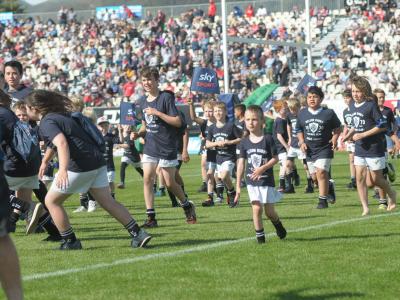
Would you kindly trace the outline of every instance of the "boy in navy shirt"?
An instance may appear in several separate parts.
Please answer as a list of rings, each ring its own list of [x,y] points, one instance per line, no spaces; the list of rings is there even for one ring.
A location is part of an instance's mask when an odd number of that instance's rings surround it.
[[[216,158],[217,166],[217,172],[219,177],[225,184],[227,188],[228,203],[231,208],[235,207],[238,204],[235,201],[235,190],[231,179],[233,168],[235,167],[236,157],[236,146],[240,141],[243,132],[231,122],[226,122],[226,107],[224,102],[217,102],[214,106],[214,116],[217,122],[209,128],[206,144],[206,149],[215,148],[217,152]]]
[[[328,201],[327,203],[328,194],[334,194],[333,187],[329,185],[329,173],[331,164],[337,144],[337,142],[340,132],[341,123],[337,116],[333,110],[320,106],[324,96],[322,90],[318,87],[314,86],[309,88],[307,95],[307,107],[303,109],[299,112],[296,128],[298,132],[299,145],[302,151],[306,153],[308,166],[310,173],[315,175],[318,182],[319,192],[319,202],[317,206],[318,209],[328,208]]]
[[[363,211],[362,216],[369,215],[367,188],[366,182],[367,172],[369,172],[373,184],[383,189],[384,192],[388,194],[388,202],[387,211],[395,210],[396,204],[396,193],[384,177],[383,172],[386,163],[385,152],[386,150],[384,133],[387,129],[387,123],[373,98],[374,97],[369,82],[364,78],[356,76],[352,80],[352,95],[354,102],[350,104],[351,124],[351,129],[344,140],[352,139],[355,143],[355,152],[354,161],[356,172],[357,188]]]
[[[157,70],[146,67],[142,69],[141,76],[143,88],[147,93],[147,97],[141,102],[141,108],[144,117],[142,122],[142,126],[139,132],[135,133],[134,138],[143,137],[145,138],[144,152],[142,161],[144,174],[144,195],[147,211],[147,219],[143,225],[145,227],[157,227],[156,213],[154,207],[154,196],[153,185],[156,174],[157,165],[160,167],[168,189],[178,198],[185,213],[187,224],[196,224],[196,216],[194,203],[188,200],[182,188],[175,180],[176,166],[178,165],[176,141],[177,139],[177,131],[182,123],[175,105],[175,98],[172,92],[164,91],[160,91],[158,87],[159,74]]]
[[[262,110],[259,106],[252,105],[247,108],[245,115],[245,122],[249,135],[241,140],[239,147],[240,152],[238,161],[237,180],[236,186],[237,192],[235,202],[240,198],[241,186],[240,181],[245,173],[247,184],[247,188],[253,212],[253,221],[256,233],[256,238],[259,243],[265,243],[265,236],[262,217],[263,210],[274,226],[278,236],[281,240],[286,237],[286,231],[279,219],[279,217],[274,208],[274,203],[278,202],[283,196],[273,188],[275,185],[273,171],[273,166],[278,162],[277,151],[273,140],[270,135],[264,135],[263,130],[264,118]],[[247,166],[245,171],[246,160]]]

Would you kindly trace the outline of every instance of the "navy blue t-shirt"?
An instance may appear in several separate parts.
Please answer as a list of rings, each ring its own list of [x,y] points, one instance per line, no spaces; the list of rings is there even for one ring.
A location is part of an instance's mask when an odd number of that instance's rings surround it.
[[[298,141],[296,126],[297,124],[297,115],[295,115],[289,112],[287,118],[287,123],[288,125],[291,129],[291,141],[290,146],[294,148],[299,148]]]
[[[170,125],[161,119],[153,115],[146,115],[144,110],[149,107],[154,108],[161,112],[170,116],[178,116],[178,111],[175,105],[175,98],[172,92],[160,92],[159,96],[152,102],[148,102],[147,99],[142,101],[140,107],[143,114],[143,118],[145,122],[146,130],[144,149],[143,153],[150,156],[162,159],[173,160],[177,158],[176,139],[178,138],[177,133],[178,128]]]
[[[214,124],[210,126],[207,137],[207,140],[213,142],[223,141],[230,140],[234,140],[241,137],[242,133],[239,128],[236,127],[233,122],[226,122],[223,127],[219,128]],[[216,157],[216,163],[221,164],[226,161],[236,161],[236,145],[229,145],[222,147],[216,147],[217,154]]]
[[[214,147],[213,149],[207,149],[206,152],[206,161],[209,162],[216,163],[216,158],[217,152]],[[208,123],[208,121],[203,123],[206,124],[204,134],[206,135],[204,136],[207,140],[208,133],[210,128],[213,124],[210,122],[211,125],[207,125]]]
[[[386,121],[383,117],[381,112],[377,104],[373,101],[366,101],[360,104],[354,103],[350,103],[349,109],[352,119],[351,123],[351,127],[354,128],[356,133],[362,133],[367,131],[375,127],[381,128],[385,128],[387,125]],[[375,135],[364,138],[355,142],[355,155],[362,157],[380,157],[384,156],[386,149],[386,145],[384,135],[384,133],[380,133]]]
[[[106,162],[107,167],[107,171],[115,171],[115,167],[113,157],[113,152],[114,144],[120,144],[119,137],[109,132],[108,132],[103,136],[105,143],[105,151],[103,154],[103,156]]]
[[[382,110],[381,111],[383,117],[386,121],[387,125],[386,124],[387,129],[386,134],[389,136],[393,135],[395,127],[394,129],[396,123],[393,111],[388,107],[384,106]]]
[[[277,136],[278,133],[281,134],[285,141],[287,142],[289,138],[288,137],[287,124],[287,120],[277,117],[274,122],[273,127],[273,136],[276,146],[278,153],[278,154],[286,152],[286,148],[281,143],[278,139]]]
[[[20,85],[16,90],[12,91],[9,91],[7,88],[6,93],[12,98],[12,102],[11,106],[12,106],[17,102],[23,100],[27,95],[33,91],[33,89],[24,85]]]
[[[130,139],[130,138],[129,134],[128,136],[124,137],[124,144],[128,146],[128,148],[124,148],[124,151],[123,156],[125,156],[129,158],[132,162],[140,162],[140,155],[137,149],[135,144],[135,140]]]
[[[105,165],[106,163],[104,159],[103,154],[98,147],[94,143],[90,137],[71,116],[67,114],[51,113],[45,115],[40,122],[39,132],[42,138],[45,143],[52,142],[55,137],[60,133],[64,134],[68,143],[70,155],[68,170],[74,172],[85,172],[97,169]]]
[[[248,185],[257,186],[270,186],[274,188],[275,184],[273,172],[273,168],[268,169],[264,172],[259,180],[255,181],[250,178],[255,169],[267,163],[272,157],[277,155],[277,150],[274,141],[270,135],[265,135],[261,141],[257,143],[251,142],[249,137],[246,137],[240,142],[239,147],[240,153],[238,158],[244,158],[247,162],[245,177],[246,181]]]
[[[308,107],[299,111],[296,127],[297,132],[303,132],[305,144],[307,145],[307,159],[313,161],[317,159],[329,158],[333,158],[333,152],[331,139],[332,139],[334,130],[340,128],[341,123],[336,114],[332,109],[322,107],[315,111],[311,111]]]
[[[40,152],[38,152],[37,158],[27,162],[10,146],[12,142],[14,130],[14,127],[18,119],[14,113],[10,110],[6,108],[0,106],[0,122],[2,126],[3,130],[3,139],[1,144],[5,155],[4,171],[7,176],[14,177],[28,177],[33,176],[38,174],[39,169],[41,162]],[[31,133],[34,134],[33,130]]]

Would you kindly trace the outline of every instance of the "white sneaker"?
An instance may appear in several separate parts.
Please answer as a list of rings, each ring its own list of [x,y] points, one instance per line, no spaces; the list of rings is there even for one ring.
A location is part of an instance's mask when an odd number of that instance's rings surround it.
[[[224,199],[220,197],[216,197],[215,204],[222,204],[223,200]]]
[[[92,200],[89,200],[88,205],[88,210],[87,210],[90,214],[90,212],[94,212],[96,209],[96,201]]]
[[[78,208],[73,211],[73,213],[77,213],[86,211],[86,208],[83,206],[79,206]]]

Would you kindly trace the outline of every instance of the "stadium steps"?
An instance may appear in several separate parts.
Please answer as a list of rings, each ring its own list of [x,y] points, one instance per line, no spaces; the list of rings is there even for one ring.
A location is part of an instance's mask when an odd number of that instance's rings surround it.
[[[336,45],[339,47],[340,37],[340,35],[344,32],[348,25],[351,20],[350,18],[346,17],[344,18],[340,18],[334,27],[335,28],[331,31],[324,37],[318,42],[312,50],[312,54],[313,60],[315,66],[319,66],[322,57],[324,53],[327,46],[329,45],[330,41],[334,40]]]

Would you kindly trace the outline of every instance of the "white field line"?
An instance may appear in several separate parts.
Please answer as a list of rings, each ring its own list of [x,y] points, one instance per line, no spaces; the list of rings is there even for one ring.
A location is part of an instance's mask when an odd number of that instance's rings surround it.
[[[175,257],[183,255],[212,249],[243,242],[254,239],[254,237],[241,238],[241,239],[225,241],[207,244],[190,248],[168,252],[145,255],[137,257],[117,260],[109,263],[100,263],[92,265],[88,265],[83,267],[60,270],[53,272],[31,274],[23,276],[23,281],[29,281],[61,276],[69,274],[85,272],[93,270],[104,269],[120,265],[132,264],[132,263],[151,260],[171,257]],[[387,217],[392,216],[396,216],[400,214],[400,211],[395,213],[389,213],[357,218],[347,219],[316,225],[290,230],[288,230],[288,233],[295,233],[326,228],[332,227],[338,225]],[[271,237],[276,235],[275,233],[271,233],[266,236]]]

